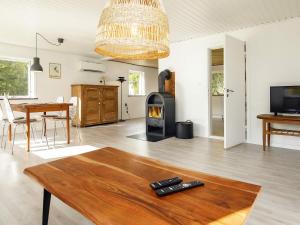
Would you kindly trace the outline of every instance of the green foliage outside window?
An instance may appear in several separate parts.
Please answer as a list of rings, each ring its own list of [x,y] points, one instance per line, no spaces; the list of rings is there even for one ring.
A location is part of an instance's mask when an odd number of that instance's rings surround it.
[[[212,74],[211,88],[211,92],[213,96],[217,96],[224,95],[224,74],[221,72],[216,72]]]
[[[4,60],[0,60],[0,95],[9,94],[7,95],[14,96],[28,96],[28,63],[24,62],[12,61]]]
[[[139,93],[139,84],[140,74],[136,72],[131,72],[129,75],[130,91],[131,93],[129,94],[134,95],[138,95]]]
[[[143,72],[137,71],[130,71],[129,74],[129,95],[143,95],[144,93],[144,83]]]

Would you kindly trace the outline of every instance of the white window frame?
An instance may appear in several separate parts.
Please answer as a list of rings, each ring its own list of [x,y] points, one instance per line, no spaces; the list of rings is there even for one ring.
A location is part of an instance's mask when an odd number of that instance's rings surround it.
[[[5,61],[7,61],[27,63],[28,69],[28,94],[23,96],[9,96],[9,98],[13,98],[20,99],[25,98],[23,99],[30,98],[36,98],[36,82],[35,75],[34,73],[30,71],[30,67],[32,63],[32,61],[28,59],[21,58],[17,58],[3,57],[0,56],[0,60]],[[0,95],[0,97],[4,97],[2,96]]]
[[[133,70],[129,70],[128,79],[128,96],[131,97],[145,96],[146,95],[145,82],[145,72],[141,71]],[[139,85],[139,93],[137,94],[130,94],[130,82],[129,77],[131,73],[138,73],[140,74]]]

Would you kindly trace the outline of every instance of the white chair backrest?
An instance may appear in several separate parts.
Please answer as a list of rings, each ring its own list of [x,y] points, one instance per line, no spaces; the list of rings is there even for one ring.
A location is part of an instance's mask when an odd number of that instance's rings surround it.
[[[7,117],[8,121],[11,123],[13,123],[15,119],[14,113],[13,112],[9,101],[7,97],[3,97],[3,100],[4,104]]]
[[[58,96],[56,99],[56,103],[64,103],[64,96]],[[57,114],[60,116],[63,116],[63,111],[59,111]]]
[[[63,103],[64,101],[64,97],[62,96],[58,96],[56,100],[57,103]]]
[[[69,103],[72,103],[73,105],[73,106],[77,107],[78,102],[78,98],[76,97],[71,97],[69,101]]]
[[[78,108],[78,98],[76,97],[71,97],[69,101],[69,103],[72,103],[72,106],[70,106],[70,118],[73,119],[77,116]]]
[[[0,103],[0,123],[4,118],[5,120],[4,112],[2,107],[2,103]]]

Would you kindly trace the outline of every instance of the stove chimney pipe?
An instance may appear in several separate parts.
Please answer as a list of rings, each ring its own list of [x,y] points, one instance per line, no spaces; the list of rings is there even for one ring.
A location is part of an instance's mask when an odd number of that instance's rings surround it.
[[[161,93],[165,93],[165,80],[169,80],[171,77],[171,71],[167,69],[163,71],[159,74],[158,81],[159,92]]]

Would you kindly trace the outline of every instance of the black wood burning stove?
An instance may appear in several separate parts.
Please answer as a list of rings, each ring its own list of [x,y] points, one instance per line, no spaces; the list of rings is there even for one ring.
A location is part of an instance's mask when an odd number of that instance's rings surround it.
[[[170,71],[166,70],[161,72],[159,76],[159,92],[154,92],[148,95],[146,102],[146,136],[152,136],[159,137],[163,139],[164,138],[170,137],[175,135],[175,100],[174,96],[169,93],[165,92],[165,88],[164,86],[165,80],[170,79]]]

